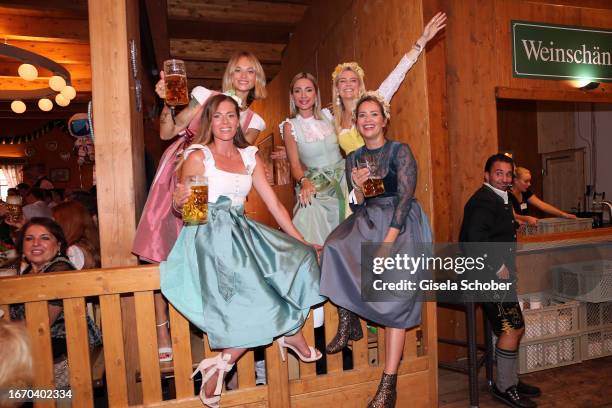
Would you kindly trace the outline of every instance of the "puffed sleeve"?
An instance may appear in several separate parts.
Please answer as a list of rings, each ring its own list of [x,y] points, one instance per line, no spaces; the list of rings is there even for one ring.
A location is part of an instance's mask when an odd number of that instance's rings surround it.
[[[390,226],[399,229],[403,227],[412,205],[417,181],[417,163],[408,145],[404,144],[399,144],[396,153],[392,156],[392,161],[397,171],[397,182],[398,200],[392,221]]]

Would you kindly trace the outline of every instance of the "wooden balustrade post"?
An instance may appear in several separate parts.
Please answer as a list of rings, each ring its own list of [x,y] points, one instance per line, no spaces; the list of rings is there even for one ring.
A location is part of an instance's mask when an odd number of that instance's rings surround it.
[[[131,253],[132,241],[145,196],[143,129],[142,109],[138,108],[135,94],[136,82],[130,61],[130,42],[134,44],[135,50],[139,56],[138,0],[89,0],[88,5],[91,55],[93,108],[96,156],[96,167],[102,267],[135,265],[138,261]],[[130,405],[141,401],[140,391],[136,383],[136,372],[138,365],[133,297],[122,298],[126,370]],[[137,72],[141,72],[138,55],[136,57]]]

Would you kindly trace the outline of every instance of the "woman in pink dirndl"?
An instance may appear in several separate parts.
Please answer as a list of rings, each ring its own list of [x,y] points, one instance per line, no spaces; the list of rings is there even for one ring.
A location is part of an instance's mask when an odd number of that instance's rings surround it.
[[[191,144],[193,137],[199,132],[200,117],[208,99],[218,93],[197,85],[192,91],[189,105],[180,112],[173,122],[168,106],[164,105],[160,118],[160,136],[164,141],[178,136],[174,142],[167,148],[162,156],[135,234],[132,252],[145,262],[158,263],[165,261],[176,240],[183,225],[181,215],[172,208],[172,194],[175,190],[176,182],[175,167],[185,148]],[[264,120],[248,107],[253,100],[266,98],[266,80],[262,66],[255,56],[248,52],[239,52],[230,59],[223,77],[223,92],[237,96],[242,102],[240,117],[240,123],[248,142],[253,143],[266,126]],[[166,302],[160,293],[156,293],[155,298],[156,318],[159,358],[161,362],[172,360],[172,353]],[[165,86],[163,72],[160,72],[161,78],[156,85],[156,93],[165,100]]]

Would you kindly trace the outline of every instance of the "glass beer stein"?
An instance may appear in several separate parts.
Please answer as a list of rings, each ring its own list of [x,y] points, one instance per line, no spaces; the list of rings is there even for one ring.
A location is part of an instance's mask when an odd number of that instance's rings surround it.
[[[18,195],[11,195],[7,197],[7,218],[14,222],[18,222],[22,217],[22,197]]]
[[[184,61],[176,59],[172,59],[164,61],[164,72],[165,76],[164,79],[166,88],[165,93],[165,101],[167,105],[172,107],[176,106],[185,105],[189,102],[185,65]]]
[[[358,168],[366,168],[370,171],[370,175],[368,179],[363,183],[363,193],[366,198],[374,197],[379,195],[384,194],[385,190],[383,179],[379,176],[378,172],[378,168],[377,164],[373,162],[366,159],[363,159],[357,162]]]
[[[189,199],[184,205],[182,211],[182,218],[185,224],[203,224],[207,222],[208,210],[208,187],[207,178],[203,176],[190,176],[187,181],[187,186],[191,189],[191,193]]]

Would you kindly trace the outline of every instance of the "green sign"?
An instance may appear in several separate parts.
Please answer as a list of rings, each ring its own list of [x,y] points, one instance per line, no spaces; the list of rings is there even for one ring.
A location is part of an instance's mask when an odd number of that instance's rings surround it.
[[[537,79],[583,79],[595,82],[612,82],[612,30],[557,25],[520,21],[511,21],[513,44],[513,77],[519,77]]]

